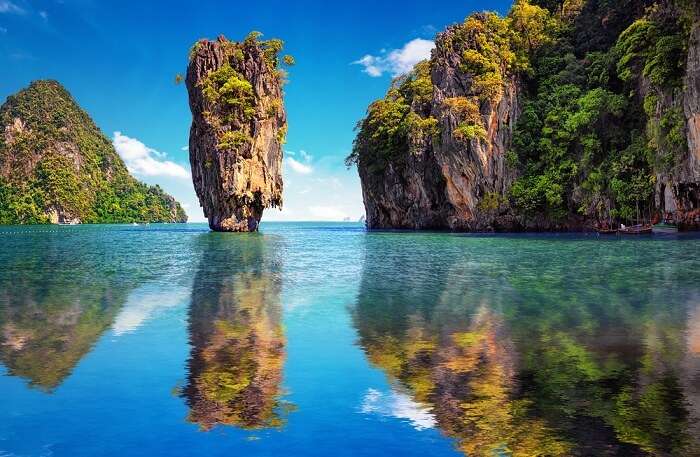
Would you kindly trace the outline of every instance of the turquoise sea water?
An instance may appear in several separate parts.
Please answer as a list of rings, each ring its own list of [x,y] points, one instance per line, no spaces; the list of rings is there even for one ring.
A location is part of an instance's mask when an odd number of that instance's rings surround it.
[[[295,456],[700,455],[700,238],[693,236],[622,239],[582,235],[472,236],[438,233],[367,233],[357,224],[265,223],[258,234],[217,234],[200,225],[37,227],[0,227],[0,456]]]

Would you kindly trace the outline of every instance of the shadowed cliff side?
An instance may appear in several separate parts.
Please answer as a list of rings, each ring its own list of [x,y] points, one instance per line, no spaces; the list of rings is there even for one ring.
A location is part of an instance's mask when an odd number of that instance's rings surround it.
[[[253,31],[243,42],[232,42],[221,36],[216,41],[200,40],[194,46],[191,52],[186,81],[193,119],[190,134],[189,150],[194,187],[212,230],[241,232],[256,231],[265,208],[282,206],[282,145],[285,140],[287,125],[282,98],[282,86],[286,73],[279,68],[282,41],[274,39],[265,41],[258,40],[259,34]],[[294,59],[285,55],[282,62],[290,66]]]

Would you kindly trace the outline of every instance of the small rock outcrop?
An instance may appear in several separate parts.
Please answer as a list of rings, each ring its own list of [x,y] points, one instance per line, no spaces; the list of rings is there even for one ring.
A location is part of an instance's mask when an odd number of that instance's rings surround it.
[[[285,72],[279,68],[281,64],[293,64],[291,56],[278,57],[283,43],[277,39],[261,41],[258,33],[252,32],[243,42],[232,42],[222,36],[215,41],[201,40],[192,48],[186,79],[192,118],[189,146],[192,175],[195,189],[211,229],[217,231],[243,232],[256,231],[265,208],[282,206],[282,150],[287,128],[286,116],[282,98],[282,88]]]
[[[183,222],[187,222],[187,216],[179,203],[158,186],[150,186],[140,182],[131,175],[109,139],[103,134],[62,85],[52,80],[33,81],[28,87],[9,97],[0,108],[0,224],[79,223]]]

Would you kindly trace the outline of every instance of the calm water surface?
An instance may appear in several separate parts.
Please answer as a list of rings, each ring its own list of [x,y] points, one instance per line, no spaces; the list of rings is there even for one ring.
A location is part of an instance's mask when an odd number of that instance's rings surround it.
[[[0,228],[0,456],[361,456],[700,455],[700,239],[696,237],[598,240],[593,236],[468,236],[422,233],[366,233],[356,224],[265,224],[260,235],[210,234],[204,225],[37,227]]]

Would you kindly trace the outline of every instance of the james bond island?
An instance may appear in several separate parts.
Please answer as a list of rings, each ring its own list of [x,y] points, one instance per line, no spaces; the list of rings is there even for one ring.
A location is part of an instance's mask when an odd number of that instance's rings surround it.
[[[281,57],[282,41],[277,39],[261,41],[257,32],[253,32],[241,42],[232,42],[222,36],[215,41],[201,40],[194,45],[191,51],[186,80],[193,120],[190,132],[189,150],[194,186],[210,227],[216,231],[243,232],[256,231],[265,208],[282,206],[282,146],[285,141],[287,125],[281,90],[286,73],[280,67],[282,63],[293,64],[291,56]]]

